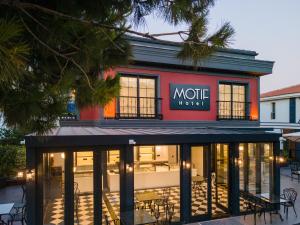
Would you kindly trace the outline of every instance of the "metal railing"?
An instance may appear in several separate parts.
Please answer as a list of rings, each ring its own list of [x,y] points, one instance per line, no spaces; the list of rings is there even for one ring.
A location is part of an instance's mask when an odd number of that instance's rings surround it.
[[[250,108],[251,102],[231,101],[217,101],[217,119],[220,120],[252,120],[251,116],[250,115]]]
[[[161,104],[161,98],[151,97],[141,97],[123,96],[119,96],[117,100],[117,110],[116,114],[114,118],[106,118],[109,119],[162,119],[162,115],[158,112],[160,112]]]
[[[59,117],[60,122],[61,121],[74,121],[78,120],[78,116],[76,114],[72,113],[66,113],[62,115]]]

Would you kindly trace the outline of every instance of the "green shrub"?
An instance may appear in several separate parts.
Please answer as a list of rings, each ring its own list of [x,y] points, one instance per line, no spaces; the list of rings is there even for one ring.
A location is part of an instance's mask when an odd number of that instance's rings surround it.
[[[6,178],[15,176],[19,170],[24,170],[25,166],[25,146],[19,145],[0,144],[0,177],[4,177]]]

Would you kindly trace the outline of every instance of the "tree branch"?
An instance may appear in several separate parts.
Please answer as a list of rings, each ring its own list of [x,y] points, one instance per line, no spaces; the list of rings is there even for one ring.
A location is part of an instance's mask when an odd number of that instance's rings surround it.
[[[23,19],[21,17],[21,20],[25,28],[39,43],[45,47],[50,51],[56,55],[61,57],[69,61],[70,61],[82,72],[86,79],[89,87],[93,90],[95,89],[92,86],[88,76],[82,67],[72,58],[70,58],[61,53],[57,51],[41,40],[35,35],[27,25]]]

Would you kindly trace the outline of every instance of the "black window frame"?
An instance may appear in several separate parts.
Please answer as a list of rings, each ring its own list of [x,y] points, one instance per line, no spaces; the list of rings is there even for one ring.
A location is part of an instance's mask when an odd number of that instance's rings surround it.
[[[226,81],[219,81],[218,85],[218,89],[217,114],[217,120],[252,120],[252,119],[250,115],[250,107],[251,103],[249,100],[249,83],[242,82]],[[245,89],[245,98],[244,102],[239,102],[233,101],[233,87],[235,86],[243,86]],[[231,90],[230,97],[230,101],[221,101],[220,98],[220,85],[230,85]],[[233,106],[235,102],[238,103],[244,103],[244,110],[245,108],[244,116],[238,116],[234,115],[234,111]],[[230,115],[222,115],[220,112],[220,103],[224,102],[230,102]]]
[[[136,78],[137,80],[137,93],[136,100],[137,98],[136,112],[136,116],[131,116],[130,117],[128,113],[123,113],[121,112],[120,103],[120,97],[127,97],[129,98],[133,96],[119,96],[117,99],[117,108],[116,119],[162,119],[162,115],[159,112],[159,106],[162,100],[159,96],[158,91],[158,76],[153,75],[133,74],[123,74],[122,72],[121,77],[129,77]],[[154,114],[141,114],[140,100],[143,98],[152,98],[150,97],[141,97],[140,94],[140,78],[153,79],[155,84],[154,90],[155,94],[153,98],[154,100]]]
[[[271,120],[275,120],[276,118],[276,102],[272,102],[271,105]]]

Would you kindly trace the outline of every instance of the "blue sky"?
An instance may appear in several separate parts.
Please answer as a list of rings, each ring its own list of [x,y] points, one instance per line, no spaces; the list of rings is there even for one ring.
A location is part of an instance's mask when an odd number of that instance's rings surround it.
[[[261,92],[268,91],[300,83],[300,73],[298,68],[300,65],[300,0],[288,0],[284,1],[280,0],[216,0],[216,5],[211,9],[210,18],[210,30],[213,31],[223,23],[221,22],[229,21],[235,29],[236,33],[231,47],[241,49],[254,50],[259,53],[258,59],[262,59],[275,61],[273,75],[264,76],[261,80]],[[179,29],[184,29],[184,25],[178,28],[166,25],[163,21],[158,20],[151,15],[147,20],[147,26],[139,29],[155,33],[173,31]]]

